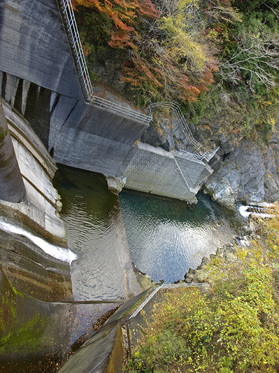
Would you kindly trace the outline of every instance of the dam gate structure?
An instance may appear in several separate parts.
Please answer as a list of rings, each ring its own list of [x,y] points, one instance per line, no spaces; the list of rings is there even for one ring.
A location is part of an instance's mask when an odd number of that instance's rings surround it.
[[[107,177],[108,183],[113,190],[118,191],[123,187],[157,195],[179,199],[189,202],[195,202],[195,195],[198,191],[202,182],[212,171],[206,159],[200,159],[193,153],[170,152],[141,143],[135,144],[149,125],[152,116],[135,109],[122,100],[110,96],[103,98],[95,94],[89,76],[70,0],[3,0],[0,5],[0,80],[1,96],[12,106],[27,119],[57,163],[103,174]]]

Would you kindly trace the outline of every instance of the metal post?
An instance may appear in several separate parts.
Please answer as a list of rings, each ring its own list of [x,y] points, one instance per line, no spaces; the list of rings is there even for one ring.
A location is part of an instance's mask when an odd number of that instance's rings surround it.
[[[87,65],[83,51],[78,29],[76,22],[72,5],[70,0],[60,0],[61,8],[66,29],[67,29],[70,43],[73,49],[75,61],[79,72],[79,76],[84,92],[85,100],[91,104],[106,108],[130,119],[136,119],[144,123],[149,123],[152,119],[151,115],[146,115],[138,111],[114,103],[94,95],[92,86]]]

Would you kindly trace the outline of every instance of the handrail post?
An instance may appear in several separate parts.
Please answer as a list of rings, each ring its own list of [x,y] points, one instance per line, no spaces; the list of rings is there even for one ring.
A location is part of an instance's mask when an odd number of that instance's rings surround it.
[[[149,105],[147,109],[147,113],[151,115],[152,111],[152,109],[157,108],[164,106],[174,111],[180,124],[182,131],[184,135],[193,147],[192,154],[200,160],[205,160],[208,162],[217,152],[219,148],[218,148],[211,154],[210,155],[207,151],[202,154],[201,153],[202,144],[195,140],[192,133],[182,112],[179,106],[176,102],[159,102],[157,103],[153,103]]]
[[[71,0],[60,0],[61,10],[66,28],[70,37],[70,43],[74,52],[74,57],[76,65],[78,70],[82,88],[84,96],[86,101],[92,104],[96,105],[100,107],[104,107],[126,117],[130,119],[136,119],[144,123],[149,123],[152,119],[151,115],[147,115],[135,110],[126,107],[121,105],[116,104],[110,101],[106,100],[94,95],[93,87],[91,82],[89,73],[83,50],[81,41],[78,29],[76,22]]]

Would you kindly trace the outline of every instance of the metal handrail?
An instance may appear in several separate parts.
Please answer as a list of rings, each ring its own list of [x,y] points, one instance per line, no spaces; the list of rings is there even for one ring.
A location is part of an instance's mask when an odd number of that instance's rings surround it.
[[[186,120],[178,104],[174,102],[162,102],[154,103],[149,105],[147,109],[147,114],[151,115],[153,109],[159,108],[160,107],[164,107],[172,109],[176,114],[177,117],[180,124],[180,128],[181,128],[184,135],[193,147],[193,151],[189,154],[192,154],[198,158],[200,160],[206,160],[208,163],[211,158],[213,158],[219,149],[219,147],[215,149],[211,154],[207,150],[203,153],[201,153],[201,149],[202,145],[197,141],[195,140]],[[180,150],[179,153],[181,154],[185,154],[187,157],[187,151]]]
[[[71,45],[80,79],[81,85],[83,89],[85,100],[91,104],[102,107],[134,120],[136,120],[148,124],[152,119],[152,109],[162,106],[168,107],[175,111],[181,125],[181,128],[185,136],[190,142],[193,147],[193,151],[191,154],[195,155],[198,159],[209,161],[216,153],[218,149],[211,153],[206,152],[202,154],[200,152],[202,144],[195,140],[178,104],[174,102],[162,102],[150,104],[147,110],[147,114],[142,113],[125,106],[117,104],[113,102],[94,95],[93,87],[91,82],[89,73],[83,50],[81,41],[72,5],[71,0],[59,0],[61,6],[63,19],[68,32],[69,40]]]
[[[152,116],[150,116],[140,112],[118,104],[94,95],[93,87],[91,82],[89,73],[83,50],[81,41],[72,5],[71,0],[60,0],[61,9],[64,22],[67,30],[70,37],[69,39],[73,52],[76,64],[77,69],[79,73],[80,82],[83,89],[85,100],[91,104],[101,107],[105,108],[112,111],[124,116],[147,124],[152,120]]]

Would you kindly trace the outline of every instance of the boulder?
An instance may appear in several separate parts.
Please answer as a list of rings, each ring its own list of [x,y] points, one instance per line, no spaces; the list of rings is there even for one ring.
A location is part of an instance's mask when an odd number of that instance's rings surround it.
[[[265,171],[264,158],[262,153],[256,144],[248,140],[242,140],[239,146],[236,147],[225,159],[220,165],[218,169],[210,176],[205,185],[205,192],[209,193],[217,202],[233,210],[236,201],[243,201],[247,202],[251,201],[256,202],[260,202],[264,200],[265,194],[264,183],[265,185]]]
[[[264,161],[266,171],[264,183],[265,191],[265,201],[270,202],[274,202],[279,200],[279,171],[278,173],[279,167],[279,146],[277,137],[274,135],[271,143],[268,149],[265,154]]]

